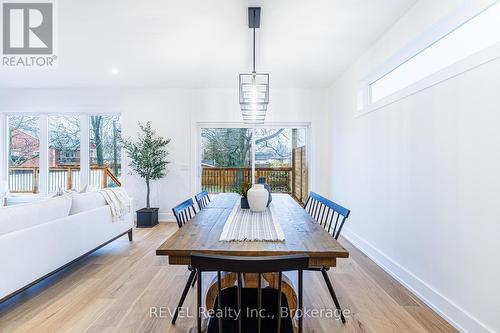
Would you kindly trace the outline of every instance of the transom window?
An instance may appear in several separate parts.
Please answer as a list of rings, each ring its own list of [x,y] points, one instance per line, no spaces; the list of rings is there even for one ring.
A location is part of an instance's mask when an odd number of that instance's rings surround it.
[[[452,13],[419,37],[393,57],[385,64],[377,69],[374,74],[362,82],[362,89],[358,94],[358,109],[361,113],[370,111],[398,100],[457,75],[500,56],[500,9],[500,1],[491,1],[489,6],[465,4]]]

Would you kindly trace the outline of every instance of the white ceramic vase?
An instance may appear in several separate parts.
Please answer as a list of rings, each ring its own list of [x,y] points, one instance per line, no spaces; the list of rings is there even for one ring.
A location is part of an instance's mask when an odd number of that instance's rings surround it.
[[[265,188],[263,184],[255,184],[248,190],[247,195],[248,201],[251,211],[257,212],[261,212],[265,210],[267,205],[269,193]]]

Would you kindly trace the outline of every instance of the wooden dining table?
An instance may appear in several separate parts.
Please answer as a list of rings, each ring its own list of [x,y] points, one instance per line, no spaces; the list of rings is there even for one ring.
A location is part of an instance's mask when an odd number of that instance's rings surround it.
[[[309,256],[309,267],[335,267],[337,258],[346,258],[350,255],[347,250],[315,221],[310,216],[289,194],[274,194],[272,203],[276,218],[282,229],[285,237],[284,242],[228,242],[219,240],[225,224],[240,195],[232,193],[225,193],[214,196],[208,206],[200,211],[185,225],[177,231],[156,250],[156,254],[160,256],[168,256],[169,264],[174,265],[190,265],[190,257],[192,253],[229,255],[238,256],[273,256],[295,254],[305,254]]]
[[[275,216],[284,234],[285,241],[234,241],[228,242],[219,240],[225,224],[231,212],[240,198],[239,194],[229,193],[215,195],[208,206],[201,210],[187,223],[177,231],[156,250],[156,254],[162,256],[168,256],[169,264],[174,265],[190,265],[192,253],[240,256],[274,256],[296,254],[305,254],[309,256],[309,268],[335,267],[337,258],[346,258],[350,255],[347,250],[318,223],[288,194],[274,194],[272,203]],[[269,287],[282,290],[287,300],[290,310],[294,312],[298,307],[298,297],[296,285],[293,276],[284,275],[282,281],[277,278],[276,274],[269,273],[262,276]],[[212,309],[218,294],[216,279],[214,278],[207,289],[205,297],[206,309]],[[237,280],[237,274],[229,272],[223,272],[222,289],[234,286]],[[246,288],[258,288],[258,283],[255,275],[243,274],[243,283]],[[298,332],[298,318],[294,318],[294,333]]]

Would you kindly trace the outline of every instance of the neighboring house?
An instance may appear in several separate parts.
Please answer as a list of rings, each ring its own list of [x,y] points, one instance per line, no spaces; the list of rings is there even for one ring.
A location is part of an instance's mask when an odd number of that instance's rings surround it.
[[[80,150],[58,150],[53,148],[49,148],[49,166],[52,167],[74,165],[79,165],[80,161]]]
[[[206,161],[208,160],[203,160],[201,163],[202,167],[205,168],[212,168],[217,167],[216,164],[214,160]]]
[[[274,164],[278,163],[279,164],[283,164],[290,163],[291,157],[290,155],[286,156],[281,156],[275,153],[267,151],[268,152],[256,152],[255,157],[256,164],[257,164],[261,167],[265,166],[269,167]]]
[[[255,159],[259,167],[270,167],[275,164],[282,165],[291,164],[291,155],[285,156],[281,156],[273,152],[256,152]],[[202,160],[201,162],[202,168],[208,168],[221,167],[213,160]]]
[[[17,167],[39,167],[39,139],[30,134],[18,129],[12,132],[11,147],[10,152],[11,160],[15,161]],[[79,165],[80,161],[80,150],[67,150],[57,149],[53,147],[49,147],[49,167]],[[96,152],[95,144],[90,144],[90,160],[95,162]]]
[[[16,166],[23,167],[37,167],[39,164],[39,139],[23,131],[19,130],[13,130],[11,137],[11,141],[10,156],[12,161],[14,161]]]

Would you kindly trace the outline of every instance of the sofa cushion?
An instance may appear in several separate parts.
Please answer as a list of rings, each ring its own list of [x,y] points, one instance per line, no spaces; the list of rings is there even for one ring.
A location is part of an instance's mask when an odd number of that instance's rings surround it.
[[[71,207],[69,215],[79,214],[78,213],[101,207],[106,205],[106,201],[102,195],[96,191],[81,193],[71,193],[72,201]]]
[[[59,196],[61,197],[52,198],[31,203],[9,206],[0,208],[0,235],[27,228],[52,221],[69,215],[72,200],[70,196]]]

